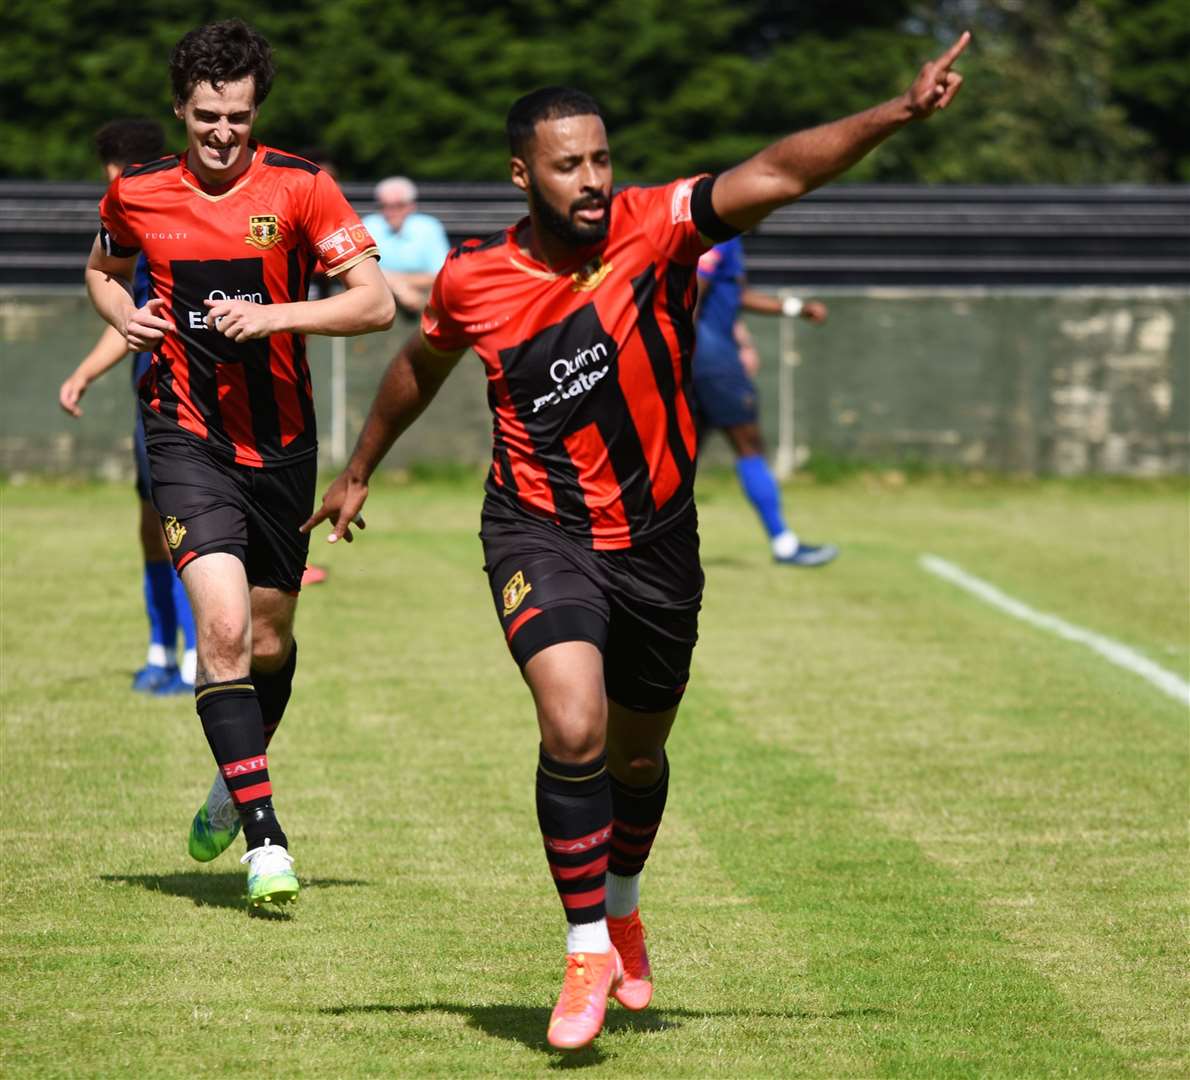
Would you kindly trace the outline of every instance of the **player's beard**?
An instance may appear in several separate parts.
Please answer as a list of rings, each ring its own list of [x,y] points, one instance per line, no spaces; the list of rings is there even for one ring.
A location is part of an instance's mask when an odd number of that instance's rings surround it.
[[[574,247],[584,247],[603,241],[608,235],[612,209],[610,200],[602,196],[585,196],[571,203],[567,214],[562,214],[554,208],[530,175],[528,195],[530,206],[541,225],[559,239]],[[572,216],[579,209],[598,207],[604,207],[604,215],[598,223],[590,225],[579,224]]]

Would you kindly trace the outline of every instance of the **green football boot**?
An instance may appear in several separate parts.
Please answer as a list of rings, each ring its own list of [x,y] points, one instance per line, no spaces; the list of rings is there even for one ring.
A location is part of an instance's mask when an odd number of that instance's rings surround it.
[[[299,892],[298,880],[292,868],[293,859],[284,847],[273,844],[267,839],[264,845],[246,853],[240,863],[248,863],[247,898],[251,907],[258,908],[263,904],[285,905],[296,900]]]
[[[195,860],[203,862],[211,861],[228,848],[240,831],[241,822],[222,775],[218,771],[207,798],[195,815],[190,828],[188,846],[189,853]]]

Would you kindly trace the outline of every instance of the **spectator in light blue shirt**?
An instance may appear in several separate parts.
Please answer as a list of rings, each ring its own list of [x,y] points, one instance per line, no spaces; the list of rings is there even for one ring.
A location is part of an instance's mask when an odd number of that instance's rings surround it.
[[[435,277],[445,260],[450,247],[444,227],[435,217],[416,211],[417,189],[411,180],[400,176],[387,178],[377,183],[374,194],[380,210],[365,217],[363,223],[378,245],[380,256],[380,266],[400,308],[406,315],[417,316],[427,301]]]

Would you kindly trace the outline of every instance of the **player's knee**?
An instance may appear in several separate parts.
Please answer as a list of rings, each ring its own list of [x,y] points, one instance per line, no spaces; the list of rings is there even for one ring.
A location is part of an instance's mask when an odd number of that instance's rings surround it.
[[[663,773],[665,757],[662,747],[657,747],[643,750],[636,748],[628,752],[616,752],[609,746],[609,767],[618,780],[630,787],[644,787],[655,783]]]
[[[549,755],[559,761],[570,764],[576,764],[589,761],[603,753],[606,741],[606,721],[596,708],[584,706],[578,703],[568,702],[542,712],[539,719],[543,746]]]
[[[292,646],[292,638],[290,634],[281,632],[271,625],[258,623],[254,626],[252,646],[252,657],[251,661],[253,669],[265,672],[277,671],[285,664]]]
[[[204,620],[198,628],[199,636],[199,650],[204,669],[216,677],[235,677],[244,666],[250,651],[247,620],[231,615],[217,615]]]

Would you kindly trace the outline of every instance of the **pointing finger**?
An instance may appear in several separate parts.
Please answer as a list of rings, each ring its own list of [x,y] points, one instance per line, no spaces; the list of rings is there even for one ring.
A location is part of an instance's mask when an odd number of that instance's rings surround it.
[[[966,48],[971,40],[971,35],[969,31],[964,31],[957,40],[939,59],[937,62],[943,69],[948,68],[953,64]]]

